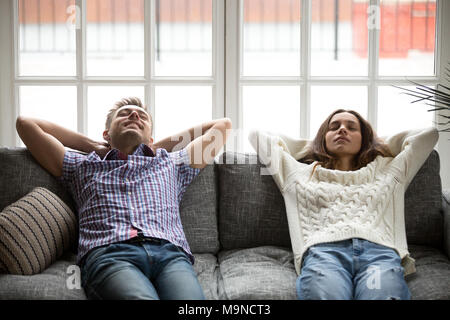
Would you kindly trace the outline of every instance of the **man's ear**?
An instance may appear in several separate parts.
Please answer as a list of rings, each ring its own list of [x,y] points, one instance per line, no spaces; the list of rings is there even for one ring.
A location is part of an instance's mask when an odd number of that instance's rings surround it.
[[[111,139],[109,135],[109,131],[107,130],[106,129],[103,133],[103,137],[105,141],[107,141],[110,145],[111,141],[110,141]]]

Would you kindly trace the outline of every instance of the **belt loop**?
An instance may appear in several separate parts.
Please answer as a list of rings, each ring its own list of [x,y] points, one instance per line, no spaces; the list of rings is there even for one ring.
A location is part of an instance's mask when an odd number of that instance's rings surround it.
[[[359,256],[362,252],[362,244],[361,239],[357,238],[352,238],[353,244],[353,249],[354,255]]]

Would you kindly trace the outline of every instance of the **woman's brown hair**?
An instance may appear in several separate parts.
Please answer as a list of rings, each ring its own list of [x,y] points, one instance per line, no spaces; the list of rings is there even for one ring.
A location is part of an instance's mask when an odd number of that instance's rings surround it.
[[[360,151],[355,155],[352,170],[357,170],[364,167],[375,159],[379,155],[386,157],[393,157],[392,153],[387,145],[376,135],[369,122],[364,119],[358,112],[352,110],[338,109],[329,115],[321,125],[316,136],[310,145],[308,154],[299,161],[306,163],[312,163],[316,161],[323,167],[329,169],[335,169],[337,160],[333,155],[329,153],[326,147],[326,142],[325,137],[329,129],[329,124],[334,115],[345,112],[352,114],[358,119],[360,125],[362,138]]]

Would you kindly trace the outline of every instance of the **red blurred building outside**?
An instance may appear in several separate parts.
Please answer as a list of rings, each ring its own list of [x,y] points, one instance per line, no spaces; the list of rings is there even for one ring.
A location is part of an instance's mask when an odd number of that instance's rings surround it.
[[[435,44],[435,27],[436,5],[436,1],[418,0],[412,2],[409,0],[384,0],[380,8],[380,49],[379,54],[381,58],[403,58],[407,56],[409,50],[417,50],[429,52],[433,52]],[[353,16],[352,20],[353,30],[353,40],[354,50],[358,55],[363,57],[367,56],[367,42],[368,33],[366,32],[368,15],[367,13],[368,5],[362,1],[353,0]]]
[[[436,0],[383,0],[380,9],[380,57],[402,58],[408,55],[409,50],[416,50],[433,52],[435,44],[435,28]],[[123,23],[143,22],[144,18],[143,9],[143,0],[87,0],[87,22],[104,23],[114,22]],[[301,0],[244,0],[244,22],[252,22],[256,23],[275,22],[286,23],[300,20]],[[182,23],[211,22],[212,0],[158,0],[159,12],[158,21],[163,22]],[[75,0],[19,0],[19,22],[25,24],[65,23],[69,16],[67,8],[75,4]],[[368,0],[339,0],[338,22],[350,22],[352,26],[353,51],[361,57],[367,57],[368,34],[367,30],[368,12]],[[312,23],[330,23],[336,20],[335,0],[315,0],[312,5]]]

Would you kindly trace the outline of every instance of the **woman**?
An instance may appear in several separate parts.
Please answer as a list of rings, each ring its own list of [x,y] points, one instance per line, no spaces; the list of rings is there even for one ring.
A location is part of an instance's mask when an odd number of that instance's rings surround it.
[[[407,187],[432,150],[438,139],[437,130],[433,128],[417,131],[406,131],[393,136],[384,143],[376,136],[369,123],[355,111],[339,109],[332,113],[323,123],[313,141],[299,140],[282,135],[273,135],[266,132],[254,131],[250,134],[249,139],[276,182],[285,200],[295,266],[298,276],[296,283],[298,299],[410,299],[410,293],[403,276],[415,271],[414,261],[410,256],[407,248],[404,218],[404,193]]]

